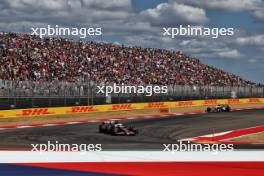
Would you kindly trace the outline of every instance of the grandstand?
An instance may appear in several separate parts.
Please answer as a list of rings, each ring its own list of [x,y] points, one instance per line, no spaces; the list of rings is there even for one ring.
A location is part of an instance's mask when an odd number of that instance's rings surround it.
[[[42,39],[35,36],[23,34],[8,33],[0,36],[1,43],[0,56],[0,78],[7,80],[34,81],[52,81],[56,80],[70,82],[77,82],[88,76],[92,81],[97,83],[138,84],[173,85],[197,85],[202,86],[206,85],[217,86],[240,86],[255,85],[255,83],[243,79],[238,76],[228,73],[214,67],[203,64],[197,59],[186,55],[180,52],[170,51],[161,49],[157,49],[136,47],[128,47],[120,45],[75,41],[59,38],[46,38]]]
[[[106,102],[102,99],[96,103],[96,95],[93,90],[93,85],[106,84],[146,85],[168,85],[170,88],[167,96],[159,97],[155,94],[152,98],[142,97],[135,98],[138,95],[116,95],[118,98],[118,103],[122,102],[155,101],[182,99],[211,98],[223,98],[230,97],[232,92],[235,92],[237,97],[262,97],[264,93],[263,87],[259,87],[256,83],[244,79],[235,75],[205,64],[201,63],[199,59],[187,55],[179,51],[171,51],[163,49],[132,47],[107,43],[102,43],[83,41],[76,41],[57,37],[55,38],[40,38],[36,36],[26,34],[6,33],[0,33],[0,97],[8,97],[8,101],[13,98],[20,98],[31,97],[36,98],[57,97],[67,97],[76,98],[68,104],[64,101],[58,100],[66,105],[92,104],[101,104]],[[30,101],[26,106],[61,106],[61,104],[54,105],[49,102],[42,105],[37,105]],[[16,104],[17,100],[11,100],[10,105]],[[116,103],[113,99],[112,103]],[[127,99],[132,96],[133,98]]]

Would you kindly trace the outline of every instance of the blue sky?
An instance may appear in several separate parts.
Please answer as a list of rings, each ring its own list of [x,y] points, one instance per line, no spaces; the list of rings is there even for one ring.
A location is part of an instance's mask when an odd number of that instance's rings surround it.
[[[49,25],[58,25],[70,27],[76,26],[81,27],[102,27],[103,31],[103,40],[107,42],[114,42],[129,45],[138,45],[144,47],[152,47],[163,48],[182,51],[194,57],[199,58],[203,62],[223,69],[254,81],[264,83],[264,13],[264,0],[155,0],[55,0],[48,0],[44,1],[34,0],[4,0],[0,2],[0,31],[30,32],[31,27],[39,27]],[[167,24],[171,27],[177,27],[182,24],[196,25],[213,28],[218,27],[234,28],[236,31],[234,36],[228,37],[221,37],[214,39],[203,37],[178,37],[174,39],[165,39],[162,33],[163,24]],[[89,38],[89,40],[100,40],[100,38]]]
[[[208,64],[213,65],[228,71],[235,73],[252,80],[259,82],[264,82],[264,61],[263,52],[256,51],[255,46],[240,46],[239,49],[246,55],[244,59],[234,60],[235,59],[212,58],[199,58],[204,62]],[[212,27],[231,27],[244,30],[252,34],[256,33],[263,34],[264,28],[264,21],[259,20],[252,17],[249,12],[241,11],[232,11],[221,9],[206,9],[207,16],[211,19],[207,26]],[[142,10],[150,8],[154,8],[156,6],[161,3],[167,2],[169,1],[156,0],[150,1],[152,0],[143,1],[137,0],[133,1],[134,9],[142,11]],[[254,57],[257,57],[256,62],[255,61]]]

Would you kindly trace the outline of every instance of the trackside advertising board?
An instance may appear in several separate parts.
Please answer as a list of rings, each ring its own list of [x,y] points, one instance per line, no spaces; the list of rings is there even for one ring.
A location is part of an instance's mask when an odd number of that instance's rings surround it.
[[[67,107],[45,108],[38,108],[24,109],[8,110],[4,110],[0,111],[0,118],[14,118],[21,117],[42,116],[54,115],[75,114],[89,113],[100,112],[110,112],[117,111],[136,110],[151,109],[170,108],[174,108],[202,106],[211,106],[219,104],[230,104],[228,105],[237,104],[245,104],[264,103],[264,98],[247,98],[245,99],[223,99],[201,100],[184,101],[166,102],[160,102],[142,103],[120,104],[101,105],[87,106],[77,106]]]

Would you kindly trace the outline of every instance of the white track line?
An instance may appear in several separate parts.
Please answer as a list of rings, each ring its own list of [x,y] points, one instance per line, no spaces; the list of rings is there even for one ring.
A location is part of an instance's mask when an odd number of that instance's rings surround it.
[[[19,126],[16,128],[29,128],[33,126],[31,126],[27,125],[29,126]]]
[[[78,124],[82,122],[80,122],[67,122],[64,124]]]

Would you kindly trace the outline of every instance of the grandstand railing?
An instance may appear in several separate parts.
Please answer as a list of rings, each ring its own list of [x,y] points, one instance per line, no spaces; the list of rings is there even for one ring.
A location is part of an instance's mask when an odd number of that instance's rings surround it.
[[[140,102],[163,101],[188,100],[195,99],[233,98],[264,97],[264,87],[260,86],[245,86],[241,87],[235,86],[198,86],[176,85],[168,85],[168,94],[153,94],[152,96],[132,94],[112,94],[108,98],[101,94],[97,94],[97,87],[95,83],[86,81],[75,83],[71,83],[58,81],[48,82],[15,81],[5,80],[0,80],[0,109],[20,108],[35,107],[64,106],[85,105],[89,105],[111,103],[125,103]]]

